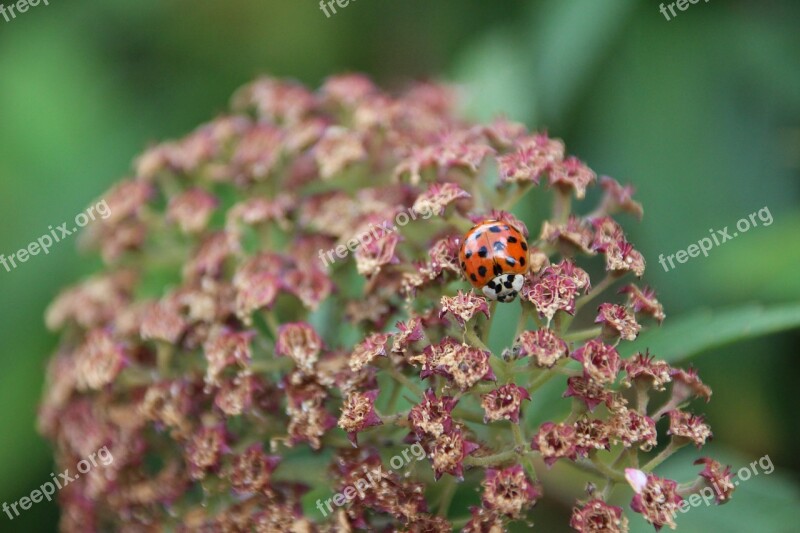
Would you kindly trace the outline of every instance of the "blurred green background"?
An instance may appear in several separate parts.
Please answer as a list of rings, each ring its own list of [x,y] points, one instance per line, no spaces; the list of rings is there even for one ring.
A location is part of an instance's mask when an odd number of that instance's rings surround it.
[[[64,220],[69,220],[130,169],[130,160],[150,142],[179,136],[224,110],[232,91],[258,74],[269,73],[317,85],[330,73],[361,70],[388,87],[399,87],[410,79],[446,80],[462,85],[465,113],[484,120],[500,112],[565,140],[568,148],[599,172],[633,184],[645,209],[644,221],[623,220],[649,265],[646,281],[657,288],[670,322],[699,309],[735,308],[752,302],[772,306],[800,302],[800,31],[800,4],[792,0],[699,2],[668,23],[653,0],[559,0],[490,2],[478,0],[357,0],[327,19],[314,0],[108,0],[101,2],[52,0],[0,25],[0,253],[11,254]],[[710,452],[729,458],[736,468],[769,453],[776,472],[746,482],[728,507],[695,510],[679,518],[680,531],[791,531],[798,500],[797,379],[800,332],[787,326],[779,333],[705,351],[693,361],[715,394],[705,411],[716,436]],[[35,418],[45,362],[56,341],[43,327],[43,310],[59,289],[90,270],[95,262],[78,256],[73,238],[9,272],[0,268],[0,421],[0,501],[14,502],[48,479],[53,467],[48,446],[35,432]],[[770,227],[759,227],[668,273],[656,262],[660,253],[671,254],[767,205],[775,220]],[[57,518],[56,505],[41,503],[12,522],[0,514],[0,531],[54,531]],[[569,506],[544,505],[536,509],[537,525],[560,532]],[[637,515],[631,519],[632,531],[652,531]],[[683,463],[698,455],[689,449]]]

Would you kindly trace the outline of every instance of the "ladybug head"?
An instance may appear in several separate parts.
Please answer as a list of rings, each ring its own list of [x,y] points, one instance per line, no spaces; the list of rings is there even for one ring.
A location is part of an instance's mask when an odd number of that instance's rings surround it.
[[[524,278],[522,274],[501,274],[491,279],[481,290],[487,298],[491,300],[496,300],[504,303],[513,301],[523,286]]]

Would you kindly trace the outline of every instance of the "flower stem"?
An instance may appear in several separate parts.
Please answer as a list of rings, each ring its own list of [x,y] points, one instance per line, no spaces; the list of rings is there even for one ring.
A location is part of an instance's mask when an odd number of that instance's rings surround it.
[[[499,210],[503,211],[507,211],[514,207],[517,202],[522,199],[533,186],[533,182],[527,182],[526,184],[518,188],[514,193],[514,194],[505,199],[500,205]]]
[[[636,386],[637,402],[637,410],[640,414],[645,415],[647,414],[647,409],[649,401],[648,386],[640,380],[637,380]]]
[[[690,483],[680,484],[677,489],[678,493],[685,498],[685,497],[698,492],[708,485],[708,482],[702,476],[698,476],[694,481]]]
[[[486,345],[475,333],[471,328],[467,328],[465,332],[466,339],[470,341],[473,345],[483,350],[487,351],[491,353],[491,350]]]
[[[529,308],[523,304],[521,307],[520,315],[519,315],[515,334],[514,339],[516,340],[522,332],[526,329],[528,316],[529,316]]]
[[[518,453],[513,449],[493,454],[479,457],[469,456],[464,459],[464,464],[472,466],[495,466],[506,462],[516,457]]]
[[[564,224],[568,221],[571,210],[571,193],[557,189],[556,190],[553,208],[553,219],[559,224]]]
[[[269,329],[273,336],[273,338],[277,340],[278,336],[279,326],[279,322],[273,310],[266,310],[264,314],[265,321]]]
[[[594,473],[611,480],[618,482],[624,482],[625,480],[624,474],[612,469],[595,457],[592,457],[589,462],[585,461],[575,461],[571,463],[584,470]]]
[[[497,301],[492,301],[489,305],[489,317],[484,324],[484,328],[482,332],[481,339],[484,343],[488,343],[488,341],[494,317],[497,304]]]
[[[381,365],[390,375],[393,379],[403,385],[419,398],[423,398],[423,391],[417,385],[401,372],[394,367],[390,361],[385,364]]]
[[[170,364],[174,350],[174,347],[169,343],[159,341],[157,344],[157,351],[156,355],[158,372],[161,377],[167,377],[169,373]]]
[[[602,332],[602,327],[595,327],[584,330],[577,331],[564,335],[563,339],[568,342],[578,342],[590,339],[599,336]]]
[[[571,360],[567,359],[562,359],[555,364],[553,368],[543,370],[541,374],[530,383],[527,388],[529,393],[532,394],[551,379],[559,375],[558,369],[559,369],[566,365]]]
[[[668,458],[685,445],[685,443],[679,443],[673,438],[665,448],[660,453],[641,468],[642,471],[647,472],[651,471]]]
[[[530,458],[524,451],[528,446],[522,433],[521,428],[519,423],[511,423],[511,428],[515,443],[517,448],[522,451],[523,466],[526,468],[533,481],[537,480],[538,476]]]
[[[573,316],[577,314],[579,310],[603,292],[617,279],[610,274],[607,274],[605,278],[588,292],[589,293],[577,299],[575,303],[575,312]]]
[[[438,516],[442,517],[446,517],[448,512],[449,507],[455,493],[457,486],[455,477],[449,476],[444,481],[444,486],[440,498],[437,513]]]
[[[408,426],[408,412],[403,412],[397,413],[390,415],[384,415],[380,413],[376,412],[381,419],[384,424],[389,424],[404,427]]]
[[[387,404],[387,412],[393,412],[400,395],[403,386],[401,382],[395,380],[394,382],[389,400]]]

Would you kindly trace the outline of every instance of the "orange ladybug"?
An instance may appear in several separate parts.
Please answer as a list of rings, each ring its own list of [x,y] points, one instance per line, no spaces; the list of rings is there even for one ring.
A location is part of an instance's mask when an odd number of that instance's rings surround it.
[[[487,298],[503,302],[513,302],[523,285],[524,277],[528,270],[528,245],[520,231],[504,222],[491,219],[481,222],[473,227],[465,236],[460,249],[459,258],[461,269],[466,277],[474,287],[480,289]]]

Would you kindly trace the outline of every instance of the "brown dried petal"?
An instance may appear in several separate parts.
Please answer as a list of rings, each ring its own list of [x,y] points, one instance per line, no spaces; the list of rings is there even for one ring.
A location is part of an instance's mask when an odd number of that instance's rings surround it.
[[[455,297],[442,296],[440,303],[441,304],[440,319],[449,313],[453,315],[458,323],[463,327],[472,319],[475,314],[482,313],[488,319],[490,315],[488,304],[486,299],[471,292],[463,293],[460,289]]]
[[[182,232],[191,234],[200,232],[206,228],[210,218],[218,204],[217,198],[200,188],[193,188],[170,200],[169,206],[167,212],[167,218],[178,223]]]
[[[302,322],[284,324],[279,327],[275,350],[277,355],[290,357],[303,372],[311,372],[317,362],[323,346],[322,340],[310,324]]]
[[[539,368],[552,368],[557,361],[564,358],[568,355],[568,347],[566,342],[555,334],[552,330],[545,328],[534,331],[523,331],[515,341],[514,350],[518,355],[532,357]]]
[[[631,341],[636,339],[641,327],[636,321],[634,314],[626,308],[619,305],[607,303],[602,303],[598,309],[598,315],[595,320],[595,323],[600,323],[604,325],[604,330],[612,336],[618,336],[623,339]]]
[[[122,344],[114,339],[112,335],[106,330],[94,330],[88,333],[86,341],[79,349],[76,355],[75,372],[76,383],[79,390],[93,389],[98,390],[112,383],[125,365],[127,359],[125,350]]]
[[[675,438],[686,439],[694,443],[699,448],[703,446],[712,436],[711,430],[709,426],[705,424],[702,417],[685,412],[676,409],[669,412],[669,427],[667,434],[671,435]]]
[[[428,218],[432,215],[439,216],[443,215],[447,206],[451,203],[463,198],[468,198],[472,196],[457,185],[458,184],[446,182],[446,183],[433,183],[428,190],[420,195],[414,203],[412,208],[416,213],[425,214],[430,214]]]
[[[522,401],[531,399],[530,395],[527,390],[512,383],[501,386],[501,387],[481,396],[481,404],[485,412],[484,421],[509,420],[513,423],[518,423]]]
[[[569,526],[579,533],[626,533],[629,531],[628,520],[624,514],[622,508],[616,506],[612,506],[599,499],[592,499],[581,507],[574,507]]]

